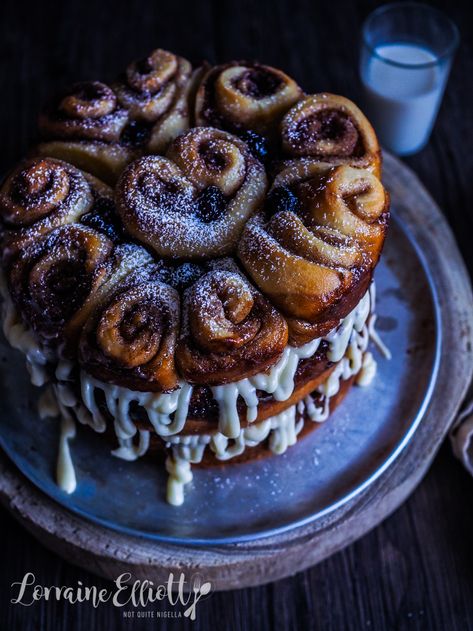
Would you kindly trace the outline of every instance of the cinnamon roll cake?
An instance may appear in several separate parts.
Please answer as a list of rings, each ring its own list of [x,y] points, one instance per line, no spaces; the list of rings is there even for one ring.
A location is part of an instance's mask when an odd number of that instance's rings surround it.
[[[51,101],[39,120],[43,142],[4,179],[0,192],[3,329],[11,345],[24,353],[34,385],[44,386],[39,413],[60,418],[58,482],[67,493],[76,489],[72,442],[78,422],[113,440],[113,455],[131,461],[147,454],[163,462],[169,475],[166,495],[170,504],[179,505],[192,478],[191,466],[208,466],[279,454],[326,420],[353,384],[368,385],[376,373],[376,362],[369,348],[370,339],[389,355],[375,331],[375,288],[372,276],[382,250],[389,217],[389,197],[380,180],[381,160],[376,134],[360,110],[346,98],[328,94],[306,95],[296,82],[280,70],[256,63],[237,61],[217,66],[193,67],[185,58],[157,49],[144,59],[133,63],[110,85],[95,81],[76,85]]]

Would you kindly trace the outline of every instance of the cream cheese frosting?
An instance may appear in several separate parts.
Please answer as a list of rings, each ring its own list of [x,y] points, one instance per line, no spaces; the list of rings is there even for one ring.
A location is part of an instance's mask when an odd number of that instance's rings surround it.
[[[38,386],[44,385],[48,380],[48,376],[46,367],[51,358],[48,355],[41,347],[35,337],[33,332],[24,325],[19,315],[12,302],[7,289],[4,274],[0,271],[0,294],[2,297],[2,314],[3,332],[7,340],[12,347],[22,352],[26,358],[26,363],[33,385]]]

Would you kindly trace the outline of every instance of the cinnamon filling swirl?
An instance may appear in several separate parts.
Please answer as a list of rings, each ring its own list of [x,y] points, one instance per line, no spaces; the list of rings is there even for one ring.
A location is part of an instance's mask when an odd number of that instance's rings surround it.
[[[28,243],[60,226],[76,222],[92,208],[96,192],[94,183],[73,166],[50,158],[35,158],[22,162],[7,178],[0,189],[0,220],[2,224],[2,261],[8,267],[18,254]]]
[[[87,367],[88,372],[109,382],[137,390],[152,391],[169,391],[177,388],[178,380],[174,365],[174,357],[179,327],[179,316],[180,306],[178,293],[169,286],[159,281],[148,281],[135,284],[124,290],[120,289],[89,320],[82,335],[79,351],[79,362]]]
[[[78,83],[61,95],[41,114],[39,123],[40,131],[44,137],[81,140],[87,139],[108,142],[118,142],[121,134],[128,120],[128,114],[119,104],[116,96],[112,89],[105,84],[97,81]]]
[[[195,117],[198,125],[211,125],[223,128],[235,133],[240,133],[246,129],[265,135],[273,133],[278,122],[286,111],[301,98],[302,92],[298,85],[288,76],[280,70],[259,64],[246,62],[234,62],[212,68],[204,75],[197,91]]]
[[[103,282],[106,271],[104,265],[112,250],[112,244],[107,238],[88,228],[77,225],[59,227],[30,245],[20,253],[8,276],[9,288],[14,302],[21,312],[23,317],[45,343],[54,345],[61,344],[66,325],[76,312],[86,300],[92,290]]]
[[[189,382],[194,384],[213,385],[236,381],[243,373],[247,375],[263,371],[280,357],[287,343],[287,327],[283,317],[257,292],[248,283],[239,273],[228,271],[213,271],[204,276],[187,291],[183,333],[179,343],[176,356],[180,374]]]
[[[299,159],[331,162],[333,164],[345,164],[370,170],[378,177],[380,176],[381,163],[380,150],[376,136],[369,122],[360,110],[346,98],[330,94],[310,95],[297,103],[284,117],[281,124],[282,152],[290,159]]]

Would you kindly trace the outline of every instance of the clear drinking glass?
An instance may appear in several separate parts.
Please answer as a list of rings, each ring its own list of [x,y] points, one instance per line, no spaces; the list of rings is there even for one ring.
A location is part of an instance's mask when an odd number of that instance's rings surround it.
[[[380,139],[382,145],[399,155],[409,155],[422,149],[428,141],[441,101],[454,55],[459,43],[459,34],[456,25],[440,11],[427,5],[415,2],[397,2],[382,6],[369,15],[363,26],[360,61],[360,72],[365,94],[365,109]]]

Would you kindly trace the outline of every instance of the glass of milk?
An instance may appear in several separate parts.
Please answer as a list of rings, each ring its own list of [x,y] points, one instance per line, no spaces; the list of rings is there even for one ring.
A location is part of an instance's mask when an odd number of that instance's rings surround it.
[[[427,144],[441,101],[453,58],[459,42],[458,30],[454,23],[438,10],[427,5],[415,2],[398,2],[381,6],[368,17],[363,26],[360,65],[360,71],[365,93],[365,110],[373,125],[383,146],[399,155],[409,155],[421,150]]]

